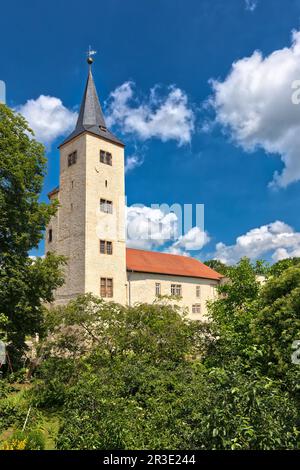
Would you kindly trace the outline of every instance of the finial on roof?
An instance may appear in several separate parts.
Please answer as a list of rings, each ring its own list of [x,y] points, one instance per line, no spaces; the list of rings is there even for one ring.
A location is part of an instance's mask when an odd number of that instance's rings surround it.
[[[90,66],[93,62],[94,61],[92,56],[96,54],[98,52],[96,51],[91,49],[91,46],[89,46],[89,48],[87,52],[87,62]]]
[[[83,97],[75,129],[62,143],[61,145],[63,145],[75,137],[85,132],[88,132],[120,145],[124,146],[124,144],[107,129],[104,117],[97,93],[91,69],[91,65],[93,62],[93,57],[96,53],[96,51],[91,49],[90,45],[87,54],[87,61],[89,65],[89,70],[87,80]]]

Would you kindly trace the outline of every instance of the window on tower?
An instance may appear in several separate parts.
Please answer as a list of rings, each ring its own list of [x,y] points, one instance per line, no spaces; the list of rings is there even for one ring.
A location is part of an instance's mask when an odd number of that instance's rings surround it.
[[[100,240],[100,252],[101,254],[105,254],[112,255],[113,250],[112,243],[111,241]]]
[[[77,151],[75,151],[71,153],[68,156],[68,165],[69,167],[77,162]]]
[[[113,210],[113,205],[112,201],[111,201],[104,199],[100,199],[100,211],[103,212],[107,213],[112,214]]]
[[[109,152],[105,152],[107,151],[100,150],[100,162],[108,165],[112,166],[112,154]]]
[[[113,297],[113,279],[111,278],[101,278],[100,283],[100,296],[109,298]]]
[[[51,243],[53,238],[53,233],[52,229],[49,229],[48,236],[48,242]]]

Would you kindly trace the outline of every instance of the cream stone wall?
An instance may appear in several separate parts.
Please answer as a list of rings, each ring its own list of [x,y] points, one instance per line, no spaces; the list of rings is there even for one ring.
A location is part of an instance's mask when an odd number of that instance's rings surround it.
[[[126,264],[125,241],[125,200],[124,177],[124,148],[96,136],[84,133],[61,147],[60,152],[60,188],[58,196],[60,206],[56,216],[50,221],[46,234],[46,251],[53,251],[66,257],[68,262],[65,271],[65,284],[57,290],[55,296],[56,304],[65,303],[82,293],[91,292],[96,295],[100,294],[100,277],[113,278],[113,290],[114,296],[110,300],[126,304]],[[100,254],[100,239],[113,242],[113,255]],[[107,214],[100,211],[100,201],[101,197],[113,202],[113,214]],[[100,163],[100,149],[112,153],[112,166]],[[77,150],[77,162],[68,167],[68,155]],[[51,227],[53,231],[53,241],[48,243],[48,232]]]
[[[85,219],[86,235],[85,258],[85,291],[100,294],[100,277],[113,278],[114,292],[113,300],[121,304],[126,304],[126,263],[125,230],[125,217],[124,148],[94,136],[87,134],[86,139],[86,151],[88,156],[86,164],[86,210]],[[101,254],[99,243],[100,239],[113,242],[113,255]],[[100,211],[100,198],[112,201],[113,205],[113,214],[107,214]],[[112,166],[99,162],[100,149],[112,153]]]
[[[47,235],[46,251],[54,251],[58,254],[63,255],[67,258],[67,265],[65,268],[65,282],[63,286],[57,290],[55,296],[57,303],[64,303],[80,294],[84,293],[85,280],[85,212],[86,190],[86,135],[81,135],[65,145],[60,150],[60,178],[58,199],[60,206],[55,218],[50,221],[47,232],[52,225],[53,233],[53,241],[49,244]],[[68,155],[74,151],[77,151],[77,163],[68,167]]]
[[[182,300],[173,300],[176,304],[187,308],[189,318],[196,320],[205,320],[207,313],[207,301],[216,298],[217,294],[216,286],[220,283],[218,281],[196,278],[176,276],[172,276],[157,274],[132,272],[128,271],[127,276],[128,281],[127,292],[127,300],[128,304],[133,305],[139,303],[151,303],[156,299],[155,292],[155,283],[161,283],[161,295],[171,296],[171,284],[180,284],[182,287]],[[195,304],[201,304],[201,314],[192,313],[192,306]],[[200,299],[196,295],[196,286],[200,286]]]

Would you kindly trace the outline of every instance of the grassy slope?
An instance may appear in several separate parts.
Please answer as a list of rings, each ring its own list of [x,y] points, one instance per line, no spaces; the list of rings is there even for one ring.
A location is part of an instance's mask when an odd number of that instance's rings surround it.
[[[46,441],[46,450],[55,450],[55,440],[59,427],[59,416],[55,413],[46,410],[44,411],[39,411],[38,425],[37,427],[44,433]],[[11,405],[16,409],[29,409],[30,403],[28,396],[28,392],[31,388],[31,384],[22,384],[16,383],[12,385],[12,390],[6,398],[0,399],[0,404]],[[17,422],[14,425],[5,429],[0,432],[0,446],[8,439],[12,436],[13,432],[22,429],[23,423]],[[30,415],[27,423],[30,425]]]

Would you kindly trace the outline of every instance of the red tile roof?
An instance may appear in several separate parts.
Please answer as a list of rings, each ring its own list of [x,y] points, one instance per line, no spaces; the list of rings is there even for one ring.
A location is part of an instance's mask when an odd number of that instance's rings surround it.
[[[223,276],[194,258],[189,257],[142,250],[126,248],[127,258],[127,270],[132,271],[148,273],[153,273],[189,277],[202,278],[216,280],[220,280]]]

